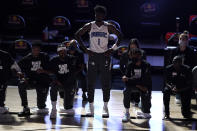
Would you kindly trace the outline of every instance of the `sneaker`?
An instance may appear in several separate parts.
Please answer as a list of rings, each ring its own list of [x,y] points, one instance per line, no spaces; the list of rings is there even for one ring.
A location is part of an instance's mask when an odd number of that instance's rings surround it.
[[[59,113],[66,113],[66,109],[65,109],[61,107],[59,111]]]
[[[75,113],[75,111],[72,107],[71,109],[67,109],[66,112],[68,115],[74,115]]]
[[[27,108],[23,108],[23,111],[18,113],[18,117],[21,117],[30,116],[30,111],[29,107],[25,107]]]
[[[39,109],[37,110],[37,114],[48,114],[49,112],[48,108],[42,108],[44,109]]]
[[[108,117],[107,118],[109,117],[109,113],[108,108],[107,106],[104,106],[103,109],[102,117],[106,117],[104,118]]]
[[[151,117],[150,113],[144,113],[144,118],[146,119],[150,119]]]
[[[122,119],[122,122],[128,122],[130,119],[130,113],[125,113]]]
[[[94,107],[93,103],[90,103],[89,108],[89,109],[86,114],[88,116],[94,116]]]
[[[142,119],[150,119],[151,117],[151,115],[149,113],[137,112],[137,118]]]
[[[69,115],[74,115],[75,114],[75,110],[73,108],[69,109],[67,109],[61,108],[59,112],[60,113],[65,113]]]
[[[56,109],[52,109],[51,112],[50,117],[51,119],[55,119],[57,115],[57,110]]]
[[[4,114],[9,112],[9,108],[7,107],[0,107],[0,114]]]
[[[175,103],[177,104],[181,104],[181,100],[176,98],[175,99]]]

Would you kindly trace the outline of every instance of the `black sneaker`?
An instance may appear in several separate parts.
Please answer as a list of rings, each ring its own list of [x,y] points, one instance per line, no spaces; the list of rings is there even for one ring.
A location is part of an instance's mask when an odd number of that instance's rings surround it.
[[[25,108],[24,107],[23,111],[18,113],[18,117],[21,117],[30,116],[30,111],[29,107]]]

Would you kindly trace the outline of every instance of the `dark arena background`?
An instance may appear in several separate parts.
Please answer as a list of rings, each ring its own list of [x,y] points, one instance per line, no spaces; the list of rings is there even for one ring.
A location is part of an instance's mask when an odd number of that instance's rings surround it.
[[[28,90],[28,94],[29,106],[32,111],[31,117],[19,118],[16,114],[22,110],[20,103],[21,102],[18,91],[18,78],[15,76],[7,82],[8,85],[5,103],[10,112],[7,114],[0,114],[0,130],[18,130],[22,131],[57,130],[112,130],[116,131],[125,130],[135,130],[174,131],[197,130],[197,101],[196,95],[193,91],[191,106],[191,110],[193,115],[191,120],[183,119],[181,112],[181,105],[175,102],[175,95],[171,95],[170,106],[172,120],[163,120],[164,112],[163,99],[163,95],[162,91],[164,87],[164,70],[167,65],[172,64],[170,61],[173,50],[179,46],[178,43],[174,44],[169,42],[173,35],[182,33],[186,30],[189,34],[189,45],[194,52],[195,56],[193,62],[197,61],[197,0],[2,0],[0,3],[0,50],[7,51],[14,59],[17,63],[23,57],[31,51],[31,44],[36,41],[42,42],[42,51],[48,53],[51,58],[57,54],[57,46],[63,42],[75,39],[75,32],[85,24],[95,20],[94,9],[95,5],[104,5],[107,9],[107,14],[106,21],[113,21],[115,26],[122,32],[123,36],[120,45],[121,47],[111,56],[112,68],[110,85],[111,87],[111,96],[109,104],[109,110],[110,114],[109,118],[102,118],[101,113],[103,103],[102,98],[103,98],[99,75],[95,87],[95,117],[86,117],[84,113],[89,104],[82,102],[82,91],[80,87],[80,83],[76,85],[79,89],[75,96],[74,103],[75,115],[71,116],[64,114],[58,113],[56,119],[51,120],[49,114],[41,115],[34,114],[36,103],[36,92],[33,90]],[[121,79],[122,75],[120,69],[120,58],[123,52],[127,50],[128,45],[131,38],[137,38],[140,44],[139,45],[146,53],[146,61],[151,64],[152,87],[152,94],[151,119],[138,119],[135,115],[140,108],[135,106],[131,103],[130,111],[132,116],[129,123],[122,123],[122,118],[125,110],[123,103],[123,91],[125,86]],[[46,103],[50,113],[52,107],[50,97],[50,92],[48,96]],[[86,47],[89,47],[89,38],[87,33],[83,38]],[[63,104],[63,100],[58,96],[59,103],[57,105],[58,110]],[[84,53],[85,62],[87,65],[88,55]],[[110,47],[116,42],[110,41]]]

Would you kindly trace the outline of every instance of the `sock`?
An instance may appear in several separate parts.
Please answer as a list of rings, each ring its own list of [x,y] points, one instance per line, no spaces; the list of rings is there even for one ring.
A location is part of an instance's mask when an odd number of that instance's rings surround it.
[[[128,112],[129,114],[129,108],[125,108],[127,114]]]
[[[108,102],[104,102],[104,107],[107,107],[108,106]]]

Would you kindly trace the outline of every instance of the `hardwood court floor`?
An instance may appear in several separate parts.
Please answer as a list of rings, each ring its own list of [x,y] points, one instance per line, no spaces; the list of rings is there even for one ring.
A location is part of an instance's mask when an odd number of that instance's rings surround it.
[[[175,103],[173,95],[171,98],[171,117],[174,118],[170,121],[166,121],[162,120],[163,115],[163,111],[162,92],[152,92],[152,105],[151,112],[152,118],[148,120],[148,119],[135,119],[135,113],[138,108],[130,108],[131,114],[131,121],[127,123],[122,123],[122,118],[124,110],[122,101],[123,99],[123,95],[121,90],[111,90],[111,98],[109,103],[109,107],[110,117],[108,118],[102,118],[101,114],[103,105],[102,98],[102,91],[99,89],[96,90],[95,95],[95,117],[85,117],[85,107],[89,107],[87,103],[82,104],[81,91],[79,91],[79,95],[75,97],[75,101],[74,105],[76,113],[74,117],[70,116],[66,116],[65,114],[58,114],[57,119],[51,121],[49,115],[41,116],[36,115],[32,115],[28,118],[18,118],[16,113],[22,110],[22,108],[20,105],[20,99],[18,93],[17,87],[9,87],[7,91],[6,105],[10,110],[10,114],[0,115],[0,131],[10,130],[17,131],[41,131],[46,130],[50,131],[55,130],[57,131],[62,130],[67,130],[71,131],[80,130],[92,130],[96,131],[111,130],[115,131],[128,130],[142,130],[161,131],[165,130],[166,131],[178,131],[193,130],[197,130],[197,108],[196,101],[192,99],[192,110],[195,114],[193,116],[194,120],[190,121],[185,121],[182,117],[180,111],[180,107]],[[36,94],[34,90],[28,91],[29,106],[32,108],[36,106]],[[49,96],[47,102],[47,107],[51,110],[50,100]],[[61,99],[58,105],[58,110],[63,103]]]

